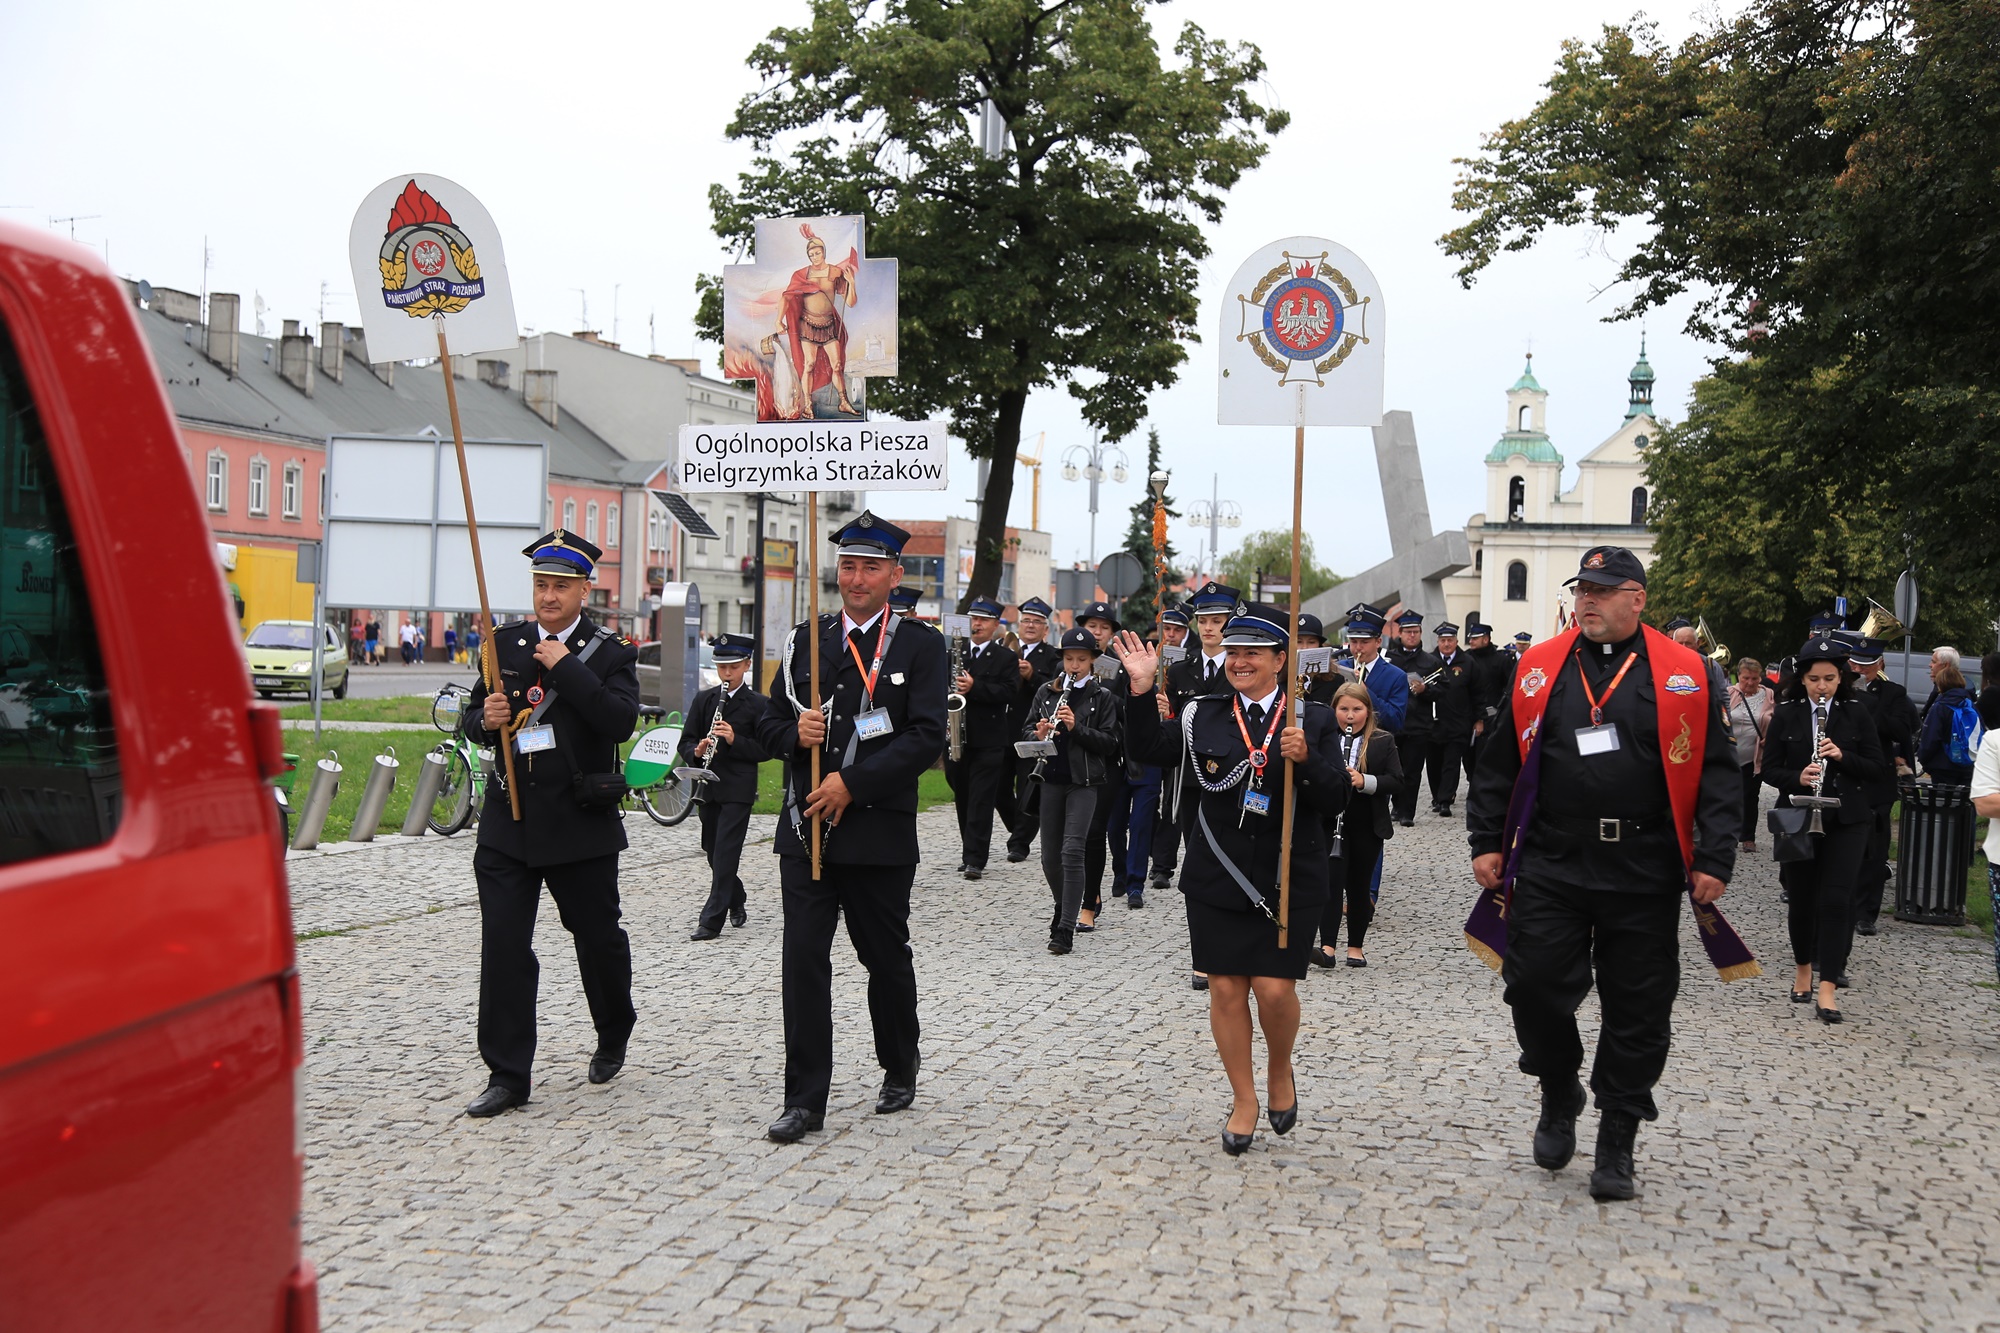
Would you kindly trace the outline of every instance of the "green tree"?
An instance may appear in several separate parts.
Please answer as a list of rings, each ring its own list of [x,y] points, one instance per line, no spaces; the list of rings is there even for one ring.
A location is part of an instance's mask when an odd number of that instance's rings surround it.
[[[1913,558],[1940,626],[1985,620],[2000,588],[2000,545],[1990,534],[2000,503],[2000,377],[1993,357],[2000,333],[2000,0],[1761,0],[1670,49],[1645,22],[1606,28],[1595,43],[1566,42],[1541,103],[1489,136],[1482,155],[1465,162],[1454,203],[1472,219],[1442,239],[1467,285],[1503,252],[1527,248],[1549,230],[1581,224],[1637,238],[1618,273],[1631,298],[1615,317],[1632,317],[1686,293],[1695,298],[1687,329],[1734,351],[1697,391],[1687,426],[1663,433],[1649,460],[1665,581],[1717,604],[1716,623],[1734,616],[1718,599],[1740,594],[1746,615],[1792,616],[1836,593],[1885,597],[1896,570]],[[1775,649],[1804,627],[1796,620],[1762,629]]]
[[[1219,581],[1240,590],[1246,601],[1256,597],[1257,571],[1264,571],[1264,582],[1282,584],[1289,581],[1292,556],[1292,537],[1289,529],[1270,529],[1250,533],[1239,546],[1221,559]],[[1316,561],[1311,534],[1300,533],[1299,551],[1303,600],[1310,599],[1343,579]]]
[[[1149,479],[1161,466],[1161,447],[1157,427],[1148,431],[1147,463],[1141,477],[1146,492],[1130,509],[1131,517],[1123,549],[1140,561],[1145,571],[1139,590],[1123,602],[1121,616],[1124,627],[1145,634],[1154,629],[1154,600],[1158,584],[1153,537],[1154,500]],[[1175,554],[1170,535],[1163,551],[1166,567],[1171,573]],[[1165,513],[1170,520],[1180,515],[1170,494],[1164,497]]]
[[[715,232],[742,251],[758,217],[830,213],[866,214],[871,252],[901,262],[900,375],[870,386],[870,406],[913,420],[945,413],[974,456],[991,458],[969,595],[997,592],[1023,411],[1031,391],[1063,384],[1107,440],[1135,430],[1151,390],[1173,383],[1196,331],[1199,262],[1209,253],[1202,225],[1221,220],[1224,193],[1261,159],[1289,117],[1254,100],[1265,65],[1256,47],[1212,41],[1194,24],[1183,25],[1166,62],[1147,19],[1151,0],[811,0],[809,23],[775,30],[748,58],[765,85],[740,103],[726,133],[751,145],[756,156],[733,190],[710,187]],[[976,134],[981,108],[991,103],[1012,140],[996,157],[984,152]],[[719,341],[721,312],[717,279],[700,280],[699,331]]]

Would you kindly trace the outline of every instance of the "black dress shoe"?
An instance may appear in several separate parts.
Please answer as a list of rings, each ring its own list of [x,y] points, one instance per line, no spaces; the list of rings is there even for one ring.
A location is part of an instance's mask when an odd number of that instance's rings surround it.
[[[733,908],[729,914],[729,920],[732,927],[741,928],[747,925],[747,911],[742,908]]]
[[[1209,990],[1209,980],[1206,976],[1199,974],[1191,974],[1191,988],[1196,991],[1203,992]]]
[[[1028,860],[1028,852],[1024,850],[1016,850],[1010,847],[1005,855],[1008,863],[1020,863]]]
[[[1171,872],[1159,871],[1154,871],[1150,877],[1151,886],[1156,890],[1164,890],[1170,887],[1172,877]]]
[[[624,1046],[613,1050],[600,1046],[591,1059],[588,1069],[588,1081],[594,1085],[600,1085],[608,1082],[622,1070],[626,1054]]]
[[[913,1104],[916,1089],[917,1069],[914,1065],[907,1075],[890,1074],[885,1076],[875,1108],[875,1114],[891,1114],[907,1109]]]
[[[1879,934],[1879,918],[1871,918],[1858,921],[1855,928],[1858,935],[1867,936],[1875,936]]]
[[[1135,910],[1142,909],[1145,905],[1142,892],[1135,889],[1130,892],[1127,898],[1129,910]]]
[[[1595,1153],[1595,1164],[1589,1186],[1591,1196],[1600,1201],[1630,1200],[1636,1196],[1633,1153],[1638,1123],[1637,1117],[1623,1112],[1607,1111],[1601,1114]]]
[[[1559,1092],[1552,1090],[1544,1083],[1542,1090],[1542,1108],[1533,1139],[1533,1158],[1538,1166],[1551,1171],[1560,1170],[1573,1158],[1576,1144],[1575,1119],[1585,1104],[1585,1093],[1580,1081],[1572,1079],[1570,1088]]]
[[[983,875],[983,869],[973,867],[969,867],[961,872],[964,879],[971,881],[980,880]]]
[[[1794,991],[1790,993],[1791,1002],[1795,1004],[1805,1004],[1813,1001],[1814,997],[1813,993],[1810,989],[1806,991]]]
[[[806,1108],[787,1106],[779,1118],[766,1128],[767,1139],[781,1143],[794,1143],[803,1138],[806,1133],[823,1129],[823,1114],[811,1111]]]
[[[1282,1111],[1275,1108],[1269,1108],[1267,1113],[1271,1129],[1277,1135],[1282,1136],[1288,1134],[1295,1125],[1298,1117],[1298,1106],[1296,1100],[1293,1106]]]
[[[1396,821],[1403,827],[1409,828],[1414,826],[1414,818],[1407,818]]]
[[[690,936],[691,941],[703,941],[719,938],[721,931],[701,925]]]
[[[1247,1152],[1254,1142],[1255,1133],[1237,1134],[1227,1129],[1226,1122],[1221,1134],[1222,1146],[1229,1155],[1240,1156]]]
[[[528,1100],[527,1094],[495,1084],[490,1086],[467,1106],[464,1114],[473,1118],[488,1118],[512,1108],[525,1104]]]
[[[1363,968],[1369,965],[1365,957],[1359,958],[1348,956],[1344,960],[1346,966],[1352,968]]]

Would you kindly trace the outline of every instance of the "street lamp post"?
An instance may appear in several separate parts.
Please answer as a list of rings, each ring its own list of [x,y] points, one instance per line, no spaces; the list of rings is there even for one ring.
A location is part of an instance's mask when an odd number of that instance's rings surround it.
[[[1219,550],[1219,528],[1223,526],[1234,528],[1241,527],[1242,515],[1240,507],[1235,501],[1224,501],[1219,498],[1219,474],[1213,474],[1211,501],[1197,502],[1190,507],[1187,521],[1196,526],[1206,526],[1208,530],[1207,560],[1211,565],[1217,561]],[[1197,574],[1207,572],[1212,578],[1217,571],[1210,569],[1206,571],[1196,570]]]
[[[1115,485],[1127,481],[1129,460],[1118,445],[1098,442],[1094,437],[1091,446],[1073,445],[1064,453],[1062,475],[1067,482],[1077,480],[1080,475],[1089,481],[1090,541],[1089,561],[1093,569],[1097,563],[1095,553],[1095,526],[1098,509],[1099,486],[1106,474],[1106,462],[1110,459],[1109,478]]]

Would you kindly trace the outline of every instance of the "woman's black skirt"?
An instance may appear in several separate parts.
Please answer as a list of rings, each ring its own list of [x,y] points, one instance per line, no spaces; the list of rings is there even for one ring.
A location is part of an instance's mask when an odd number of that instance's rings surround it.
[[[1300,980],[1307,976],[1308,954],[1324,905],[1320,895],[1298,895],[1296,883],[1290,909],[1289,947],[1278,949],[1278,927],[1245,899],[1244,910],[1221,909],[1189,896],[1186,900],[1193,969],[1210,975],[1279,977]]]

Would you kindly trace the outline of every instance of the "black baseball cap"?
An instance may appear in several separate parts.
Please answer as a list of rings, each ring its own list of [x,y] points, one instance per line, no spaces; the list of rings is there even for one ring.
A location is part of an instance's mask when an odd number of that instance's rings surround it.
[[[1616,587],[1629,581],[1644,587],[1646,583],[1646,569],[1634,553],[1626,548],[1615,546],[1596,546],[1585,552],[1580,561],[1578,573],[1564,583],[1566,587],[1584,581],[1608,587]]]

